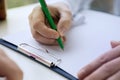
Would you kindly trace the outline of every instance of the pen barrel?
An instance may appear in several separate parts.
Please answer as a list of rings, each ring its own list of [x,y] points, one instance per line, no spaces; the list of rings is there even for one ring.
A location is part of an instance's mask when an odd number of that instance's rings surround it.
[[[57,41],[59,44],[61,48],[61,49],[65,49],[64,48],[61,37],[60,36],[57,40]]]
[[[41,9],[42,7],[43,12],[45,15],[45,16],[47,19],[49,23],[51,28],[57,31],[57,28],[54,22],[50,13],[46,4],[45,0],[39,0],[39,1],[41,5]],[[64,48],[63,43],[61,38],[60,36],[57,40],[58,43],[63,50]]]
[[[41,4],[42,7],[41,7],[45,15],[45,16],[47,19],[49,23],[51,28],[55,30],[57,30],[56,26],[52,18],[47,6],[45,0],[39,0]],[[44,6],[44,7],[43,8],[43,6]]]

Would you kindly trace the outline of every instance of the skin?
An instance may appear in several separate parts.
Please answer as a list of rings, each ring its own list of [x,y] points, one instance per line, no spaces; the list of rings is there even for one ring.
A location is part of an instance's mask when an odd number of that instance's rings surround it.
[[[29,16],[29,23],[31,28],[31,32],[36,41],[37,41],[43,44],[51,45],[55,45],[57,44],[56,40],[58,37],[62,37],[63,42],[65,42],[65,34],[69,29],[71,25],[72,20],[72,16],[70,11],[68,7],[64,4],[60,3],[55,3],[57,4],[49,5],[48,6],[49,10],[55,23],[57,27],[57,31],[53,30],[54,29],[51,29],[43,13],[43,11],[42,11],[40,6],[35,7]]]
[[[112,49],[106,52],[95,60],[84,67],[79,71],[78,76],[80,80],[119,80],[120,78],[120,56],[119,58],[120,54],[120,42],[112,41],[111,44]]]
[[[7,80],[22,80],[23,79],[23,75],[22,71],[17,65],[17,64],[8,57],[3,50],[0,49],[0,77],[5,77],[6,79]]]
[[[69,29],[72,23],[72,17],[71,13],[69,9],[65,4],[61,3],[56,3],[52,5],[50,5],[48,6],[54,20],[57,26],[57,31],[51,29],[47,22],[43,13],[42,12],[41,8],[39,6],[34,8],[30,15],[29,16],[29,23],[31,27],[31,32],[36,41],[40,42],[40,43],[49,45],[53,45],[57,44],[56,41],[56,40],[60,35],[63,39],[63,41],[65,41],[64,38],[65,34]],[[106,52],[102,55],[96,59],[92,62],[87,65],[79,71],[78,76],[80,80],[119,80],[120,78],[120,56],[120,42],[112,41],[111,44],[112,49],[107,52]]]

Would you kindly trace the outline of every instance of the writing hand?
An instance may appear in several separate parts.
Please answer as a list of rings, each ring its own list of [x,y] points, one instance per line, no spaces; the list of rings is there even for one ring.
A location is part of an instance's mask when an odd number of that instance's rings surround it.
[[[69,30],[67,29],[69,29],[71,25],[72,17],[71,13],[69,9],[65,4],[61,3],[55,3],[57,4],[49,5],[48,4],[48,8],[56,25],[57,25],[57,31],[50,28],[50,26],[47,21],[47,19],[46,19],[40,6],[35,7],[32,12],[29,16],[29,23],[31,27],[31,31],[33,36],[35,39],[36,40],[41,43],[49,45],[53,45],[58,44],[56,40],[58,38],[61,36],[64,43],[65,39],[65,32]]]

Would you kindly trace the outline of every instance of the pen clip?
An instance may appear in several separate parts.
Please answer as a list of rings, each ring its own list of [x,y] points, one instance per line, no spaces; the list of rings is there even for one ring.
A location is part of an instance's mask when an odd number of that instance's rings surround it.
[[[20,45],[19,43],[18,50],[31,57],[40,62],[49,67],[53,67],[56,66],[61,63],[62,60],[56,57],[48,51],[48,50],[41,47],[39,48],[37,48],[26,43],[21,43]]]

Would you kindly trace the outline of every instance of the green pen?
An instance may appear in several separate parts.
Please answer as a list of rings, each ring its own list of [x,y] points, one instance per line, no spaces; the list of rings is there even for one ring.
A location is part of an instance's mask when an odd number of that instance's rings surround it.
[[[47,7],[47,5],[45,1],[46,0],[39,0],[40,3],[43,11],[52,29],[56,30],[57,32],[57,28],[53,20],[49,11]],[[62,50],[63,48],[64,50],[64,46],[63,43],[61,39],[61,38],[60,36],[57,40],[58,43]]]

